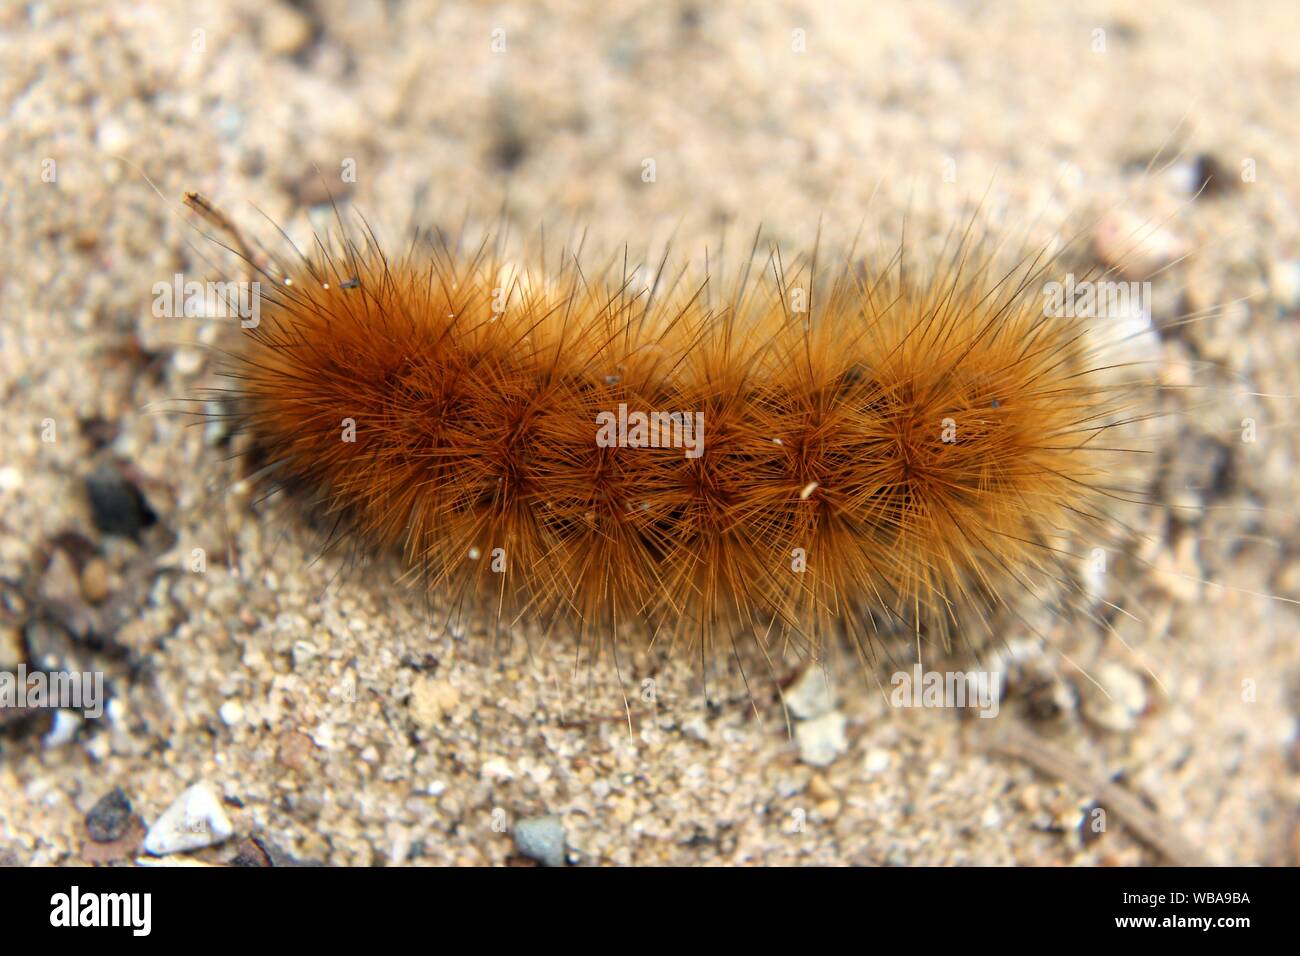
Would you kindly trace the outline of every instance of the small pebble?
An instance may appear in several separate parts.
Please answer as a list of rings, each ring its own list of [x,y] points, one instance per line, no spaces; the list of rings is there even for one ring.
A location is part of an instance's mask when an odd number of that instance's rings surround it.
[[[1151,581],[1153,585],[1177,601],[1193,604],[1200,600],[1203,590],[1202,579],[1204,575],[1197,555],[1198,541],[1188,534],[1173,548],[1162,548],[1151,564]]]
[[[864,771],[870,775],[878,774],[889,768],[892,760],[890,752],[877,748],[872,748],[866,755],[864,759]]]
[[[491,758],[482,764],[481,772],[484,777],[497,780],[512,780],[516,774],[508,762],[501,758]]]
[[[843,806],[842,801],[836,798],[832,798],[818,803],[816,809],[822,819],[829,821],[835,820],[841,811]]]
[[[694,740],[707,743],[709,739],[709,723],[703,715],[697,714],[682,724],[682,731],[688,737]]]
[[[447,682],[425,675],[420,675],[413,681],[410,702],[410,713],[415,722],[424,728],[434,728],[443,722],[446,714],[457,706],[460,698],[457,690]]]
[[[52,622],[39,620],[30,620],[24,630],[25,658],[30,669],[33,665],[48,670],[82,670],[77,647],[71,635],[63,628]]]
[[[83,567],[80,577],[80,586],[82,595],[88,603],[99,604],[109,596],[109,574],[106,562],[99,558],[93,558]]]
[[[1146,279],[1159,269],[1185,253],[1186,247],[1182,239],[1160,223],[1159,219],[1147,218],[1127,209],[1113,209],[1099,220],[1093,232],[1093,248],[1096,258],[1105,265],[1115,269],[1124,278],[1134,280]]]
[[[842,713],[835,711],[810,720],[799,721],[795,726],[795,734],[800,753],[800,758],[803,762],[812,766],[823,767],[828,766],[846,751],[848,746],[845,733],[846,719]]]
[[[1293,259],[1279,260],[1272,261],[1269,267],[1269,284],[1272,297],[1284,310],[1293,311],[1300,309],[1300,260]]]
[[[292,55],[299,52],[310,41],[313,32],[312,25],[308,17],[298,10],[281,3],[274,3],[267,8],[264,14],[262,34],[264,43],[269,52],[282,55]]]
[[[315,755],[316,745],[311,737],[299,731],[294,730],[281,733],[277,741],[276,760],[282,765],[292,770],[301,770],[307,767]]]
[[[1241,179],[1238,171],[1230,167],[1211,153],[1203,153],[1196,157],[1191,173],[1192,192],[1202,198],[1210,198],[1227,193],[1241,186]]]
[[[231,867],[259,868],[266,868],[272,865],[268,854],[250,838],[245,838],[237,844],[235,856],[228,862]]]
[[[516,846],[523,855],[548,867],[559,867],[564,865],[566,850],[566,834],[560,818],[554,814],[520,820],[514,829],[514,838]]]
[[[1100,665],[1092,675],[1093,681],[1083,677],[1080,682],[1081,705],[1085,718],[1102,729],[1118,732],[1129,732],[1136,726],[1138,717],[1145,711],[1147,704],[1145,684],[1140,676],[1125,666],[1116,662],[1107,662]]]
[[[234,726],[243,722],[245,714],[243,706],[238,700],[230,699],[223,703],[219,709],[219,715],[222,721],[228,726]]]
[[[798,719],[805,720],[822,716],[833,710],[837,703],[837,696],[833,681],[823,668],[815,665],[808,665],[800,676],[784,693],[784,700],[792,715]]]
[[[172,367],[178,375],[186,377],[196,374],[203,367],[204,355],[200,350],[191,348],[179,348],[172,354]]]
[[[68,710],[59,709],[54,712],[51,727],[42,739],[43,746],[47,748],[55,748],[63,745],[73,740],[84,722],[80,715]]]
[[[132,805],[121,787],[116,787],[100,799],[85,816],[86,829],[91,840],[100,843],[109,843],[119,839],[125,834],[133,819]]]
[[[838,795],[825,776],[820,773],[816,773],[812,777],[809,782],[807,790],[810,796],[819,801],[824,801],[837,798]]]
[[[92,514],[92,519],[97,529],[104,534],[137,538],[142,530],[156,523],[157,518],[137,487],[123,476],[120,471],[110,465],[103,465],[86,479],[86,487]]]
[[[1031,814],[1037,814],[1042,808],[1042,794],[1040,786],[1036,784],[1031,784],[1019,793],[1019,801],[1022,808],[1027,812]]]
[[[64,550],[58,550],[53,554],[40,579],[40,595],[50,602],[66,605],[75,605],[81,598],[81,581],[72,558]]]
[[[217,797],[206,784],[196,784],[184,792],[155,822],[145,838],[144,849],[151,855],[160,856],[193,850],[220,843],[233,835],[233,826]]]
[[[127,152],[132,145],[132,134],[127,125],[117,118],[107,118],[100,123],[96,135],[96,142],[98,147],[109,154],[119,155]]]
[[[22,637],[20,632],[17,628],[9,627],[0,627],[0,670],[15,670],[19,664],[25,661],[26,656],[22,644]]]
[[[222,414],[222,408],[218,402],[206,402],[204,408],[204,412],[207,417],[203,432],[204,443],[210,446],[218,446],[225,442],[230,436],[230,423],[228,418]]]

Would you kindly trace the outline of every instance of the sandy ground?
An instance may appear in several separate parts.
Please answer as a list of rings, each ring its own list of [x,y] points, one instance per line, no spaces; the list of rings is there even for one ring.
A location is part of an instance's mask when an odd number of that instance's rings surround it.
[[[1300,599],[1294,402],[1300,383],[1300,233],[1294,95],[1300,81],[1300,10],[1293,4],[1087,3],[1068,11],[1046,3],[639,3],[229,2],[7,4],[0,12],[0,209],[5,247],[0,283],[0,578],[0,669],[26,664],[104,671],[111,703],[98,721],[5,712],[0,723],[0,860],[32,865],[137,859],[142,825],[90,841],[86,815],[119,785],[145,826],[196,782],[218,795],[234,835],[191,858],[341,864],[522,863],[537,817],[558,816],[568,863],[1143,864],[1198,855],[1215,862],[1294,864],[1300,848],[1300,649],[1295,608],[1265,596]],[[322,181],[386,232],[506,213],[512,230],[584,225],[603,241],[700,249],[726,229],[747,236],[759,222],[781,243],[841,242],[861,225],[895,235],[904,212],[922,248],[982,195],[989,226],[1024,227],[1038,240],[1111,210],[1164,225],[1160,240],[1194,254],[1154,280],[1164,382],[1208,389],[1177,399],[1148,477],[1165,508],[1143,517],[1145,569],[1128,576],[1116,636],[1045,612],[1046,648],[1007,631],[1017,657],[999,721],[960,720],[947,710],[892,711],[861,674],[837,674],[838,698],[808,703],[792,727],[770,693],[750,705],[722,664],[705,700],[693,661],[629,661],[630,723],[612,667],[578,668],[562,646],[502,645],[440,625],[383,560],[357,568],[317,554],[318,538],[235,484],[219,434],[167,410],[211,384],[212,328],[153,317],[152,285],[203,265],[204,243],[175,207],[183,189],[203,191],[259,236],[275,240],[259,209],[301,241],[321,215]],[[140,490],[158,521],[137,535],[105,534],[92,518],[86,480],[108,466]],[[988,751],[992,723],[1065,755],[1066,767]],[[1259,441],[1239,440],[1245,417],[1258,420]],[[1193,198],[1206,169],[1219,169],[1212,188]],[[1111,687],[1109,701],[1068,660]],[[203,574],[189,568],[196,547],[209,557]]]

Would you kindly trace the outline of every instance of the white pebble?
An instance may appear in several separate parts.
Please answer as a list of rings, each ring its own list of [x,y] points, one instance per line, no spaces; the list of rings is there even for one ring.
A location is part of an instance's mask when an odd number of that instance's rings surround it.
[[[1140,675],[1117,662],[1107,662],[1100,665],[1092,676],[1095,681],[1084,678],[1080,684],[1082,708],[1085,718],[1098,727],[1117,732],[1130,731],[1135,727],[1139,716],[1145,711],[1147,704],[1145,685]]]
[[[229,838],[233,833],[233,826],[217,797],[206,784],[196,784],[184,792],[153,824],[144,840],[144,849],[151,855],[160,856],[193,850],[217,844]]]
[[[798,722],[795,727],[795,734],[800,752],[800,759],[805,763],[813,766],[822,767],[828,766],[847,750],[846,719],[842,713],[835,711],[813,719]]]
[[[866,773],[870,775],[878,774],[888,769],[892,762],[892,758],[889,752],[878,748],[873,748],[865,755],[863,767]]]
[[[43,745],[48,748],[56,748],[71,741],[84,722],[79,715],[70,711],[59,709],[54,712],[52,726],[42,739]]]
[[[222,721],[228,726],[234,726],[243,722],[245,714],[243,706],[239,701],[232,699],[222,704],[219,710],[219,715]]]
[[[132,136],[125,124],[114,118],[109,118],[100,123],[96,136],[96,141],[99,148],[110,154],[119,155],[128,151],[132,144]]]
[[[1269,273],[1270,290],[1275,301],[1286,310],[1295,310],[1300,308],[1300,260],[1275,260],[1270,264]]]
[[[791,713],[798,719],[812,719],[828,713],[836,707],[837,695],[833,680],[823,667],[810,664],[795,682],[784,693],[784,700]]]

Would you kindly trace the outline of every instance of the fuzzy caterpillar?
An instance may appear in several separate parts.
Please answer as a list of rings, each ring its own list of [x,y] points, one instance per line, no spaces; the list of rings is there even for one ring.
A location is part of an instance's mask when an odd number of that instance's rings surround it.
[[[232,356],[229,413],[249,437],[262,478],[305,493],[338,534],[381,550],[398,549],[423,587],[480,608],[499,624],[530,617],[565,626],[593,652],[613,648],[626,628],[704,653],[716,645],[754,643],[764,652],[790,643],[813,659],[841,632],[866,656],[886,633],[974,647],[998,640],[997,619],[1069,582],[1073,539],[1104,536],[1101,500],[1117,492],[1122,452],[1107,437],[1129,411],[1122,391],[1109,383],[1081,322],[1046,314],[1041,293],[1057,262],[1044,254],[995,273],[993,255],[966,236],[953,243],[937,268],[921,273],[900,254],[875,264],[850,257],[829,277],[818,272],[815,254],[786,268],[778,252],[729,280],[706,273],[639,283],[625,264],[589,276],[575,260],[554,273],[518,268],[485,250],[464,256],[446,242],[422,241],[392,261],[369,236],[277,266],[256,327],[244,329]],[[638,414],[665,427],[669,441],[619,441]]]

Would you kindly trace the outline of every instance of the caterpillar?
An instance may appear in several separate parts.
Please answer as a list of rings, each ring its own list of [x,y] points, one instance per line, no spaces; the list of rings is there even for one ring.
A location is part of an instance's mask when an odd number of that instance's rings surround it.
[[[1113,435],[1135,420],[1131,389],[1119,382],[1087,324],[1045,306],[1044,289],[1059,272],[1059,254],[1024,254],[1003,270],[997,252],[967,229],[953,235],[930,267],[910,260],[906,243],[876,260],[851,250],[830,270],[811,252],[787,262],[777,247],[761,255],[759,234],[736,272],[630,268],[625,251],[592,268],[570,254],[557,267],[508,259],[486,241],[468,254],[444,236],[424,234],[397,258],[388,256],[372,234],[319,242],[311,253],[258,268],[265,281],[258,321],[244,324],[224,370],[233,386],[219,395],[236,431],[246,433],[257,480],[294,492],[329,527],[329,539],[402,554],[410,580],[458,610],[469,607],[506,630],[527,618],[568,635],[595,657],[636,636],[707,658],[719,648],[756,648],[770,665],[774,651],[819,660],[829,643],[845,636],[866,662],[898,635],[947,649],[987,647],[1027,602],[1081,605],[1076,563],[1084,543],[1115,538],[1106,502],[1130,500],[1123,474],[1133,455]],[[187,204],[225,232],[235,230],[207,201],[191,193]],[[240,242],[236,247],[250,265],[259,259]]]

